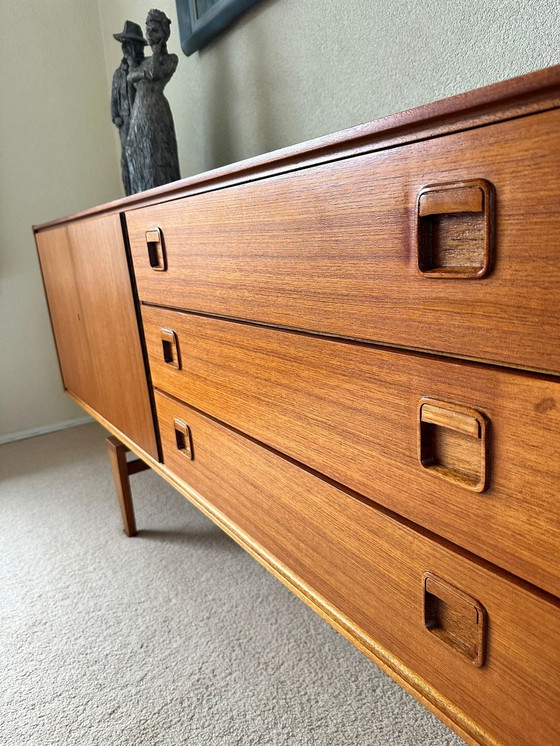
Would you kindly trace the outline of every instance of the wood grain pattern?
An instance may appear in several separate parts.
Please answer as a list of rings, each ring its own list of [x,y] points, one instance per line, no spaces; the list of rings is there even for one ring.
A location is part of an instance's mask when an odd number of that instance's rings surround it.
[[[469,413],[465,413],[462,409],[442,407],[442,404],[436,400],[427,400],[421,404],[420,419],[423,422],[454,430],[474,438],[480,438],[481,423],[479,419]]]
[[[560,187],[560,111],[554,111],[298,172],[214,193],[128,212],[127,221],[140,297],[144,301],[198,311],[461,356],[550,371],[560,371],[560,328],[551,309],[560,306],[559,218],[557,194]],[[483,178],[495,184],[497,201],[496,254],[493,272],[483,279],[432,279],[419,275],[416,240],[417,195],[429,184]],[[157,225],[163,229],[169,266],[167,272],[154,272],[149,265],[144,231]]]
[[[229,518],[351,622],[388,649],[480,725],[477,742],[487,744],[515,744],[519,746],[549,746],[560,738],[557,714],[560,703],[560,610],[556,604],[456,553],[251,442],[165,396],[156,394],[166,467],[207,499]],[[479,669],[435,636],[423,625],[424,571],[430,571],[478,601],[488,612],[487,663]],[[191,427],[195,457],[191,462],[176,450],[173,421],[178,416]]]
[[[485,239],[486,235],[485,228],[477,214],[467,213],[458,213],[432,217],[429,222],[428,237],[419,243],[422,254],[419,263],[421,271],[429,272],[432,276],[439,270],[446,270],[448,278],[453,271],[456,280],[459,271],[462,275],[466,279],[468,272],[472,276],[478,278],[479,274],[489,262]]]
[[[446,188],[438,187],[431,187],[422,193],[419,199],[419,205],[418,212],[421,217],[443,213],[482,212],[484,208],[484,194],[480,187],[471,185],[467,186],[462,184],[460,185]]]
[[[97,206],[72,216],[42,224],[36,229],[42,229],[93,216],[162,202],[233,185],[331,161],[456,132],[559,107],[560,103],[560,64],[395,114],[368,123],[236,163],[103,205]]]
[[[36,234],[37,241],[63,378],[68,389],[132,438],[146,451],[157,458],[154,424],[130,278],[119,215],[111,215],[77,223]]]
[[[85,327],[86,321],[76,279],[73,256],[66,225],[36,235],[36,242],[53,331],[63,383],[66,389],[87,402],[96,410],[101,404],[101,394],[100,383],[94,373],[94,367]]]
[[[71,224],[68,229],[77,275],[77,282],[83,307],[88,310],[87,335],[95,369],[102,386],[102,398],[99,411],[153,456],[157,455],[153,418],[134,302],[119,216],[113,215]]]
[[[549,379],[476,364],[459,363],[416,354],[399,352],[143,306],[143,314],[153,385],[208,413],[464,547],[554,593],[560,594],[558,485],[560,481],[560,383]],[[485,415],[489,422],[488,489],[479,495],[435,476],[421,466],[418,453],[419,404],[425,396],[470,407]],[[162,361],[161,327],[176,331],[182,362],[181,371]],[[453,455],[458,451],[448,443]]]

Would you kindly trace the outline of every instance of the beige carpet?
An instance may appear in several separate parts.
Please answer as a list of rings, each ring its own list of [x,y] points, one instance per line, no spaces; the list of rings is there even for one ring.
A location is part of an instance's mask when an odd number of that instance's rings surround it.
[[[403,746],[459,746],[463,742],[413,700],[152,471],[132,476],[140,536],[127,540],[122,531],[101,428],[92,424],[0,447],[0,741],[3,746],[179,746],[367,746],[389,744]]]

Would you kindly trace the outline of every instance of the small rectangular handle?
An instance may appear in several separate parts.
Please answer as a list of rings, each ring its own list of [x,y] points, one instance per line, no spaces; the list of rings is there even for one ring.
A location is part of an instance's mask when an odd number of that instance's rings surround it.
[[[178,336],[174,330],[166,328],[161,328],[161,337],[163,357],[165,363],[177,369],[181,369],[181,363],[179,349]]]
[[[146,230],[145,235],[148,253],[149,262],[151,268],[157,271],[165,271],[167,267],[166,255],[163,238],[163,234],[159,226],[151,229]]]
[[[424,626],[447,645],[468,659],[476,667],[483,666],[486,658],[487,614],[485,609],[476,599],[429,571],[423,573]]]
[[[174,426],[177,448],[184,456],[190,460],[193,460],[194,456],[191,431],[187,423],[178,418],[174,418]]]
[[[456,403],[426,397],[419,400],[418,450],[419,460],[422,467],[437,476],[464,488],[477,492],[482,492],[487,488],[488,478],[488,450],[487,445],[488,421],[483,413],[471,407]]]
[[[428,185],[420,190],[417,200],[416,220],[417,242],[417,263],[419,273],[425,278],[468,279],[480,279],[488,275],[492,266],[494,251],[494,186],[485,179],[472,179],[466,181]]]

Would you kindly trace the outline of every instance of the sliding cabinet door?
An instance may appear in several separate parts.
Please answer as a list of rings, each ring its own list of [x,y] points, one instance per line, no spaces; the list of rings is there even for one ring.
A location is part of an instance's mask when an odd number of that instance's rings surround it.
[[[51,229],[37,235],[39,250],[64,382],[67,389],[152,456],[157,457],[154,423],[129,270],[119,216],[115,214],[75,221],[62,228]]]

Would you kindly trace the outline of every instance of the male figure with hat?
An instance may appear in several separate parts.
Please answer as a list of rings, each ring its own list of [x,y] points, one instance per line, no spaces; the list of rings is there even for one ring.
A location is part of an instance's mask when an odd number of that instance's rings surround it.
[[[127,77],[130,70],[138,66],[144,58],[144,48],[147,43],[143,36],[141,26],[126,19],[123,31],[117,34],[113,34],[114,38],[122,44],[123,59],[113,76],[111,98],[111,115],[113,123],[118,127],[121,144],[121,167],[123,184],[126,196],[132,193],[128,162],[125,145],[128,135],[131,115],[135,94],[135,88],[128,82]]]

